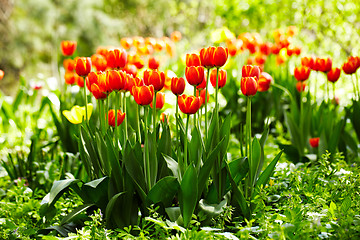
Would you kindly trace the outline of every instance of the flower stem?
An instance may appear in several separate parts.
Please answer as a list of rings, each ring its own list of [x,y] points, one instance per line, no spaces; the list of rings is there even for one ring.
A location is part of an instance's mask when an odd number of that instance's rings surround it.
[[[119,98],[121,95],[119,96],[117,91],[115,91],[115,123],[114,127],[115,137],[115,144],[117,149],[118,147],[118,133],[117,129],[118,131],[117,124],[118,116],[117,112],[119,105],[118,107],[119,101],[118,103],[119,99]]]
[[[206,85],[205,102],[205,147],[207,143],[208,130],[208,126],[207,109],[207,101],[208,89],[208,85],[210,72],[210,68],[208,68],[207,74]]]
[[[148,111],[146,111],[147,106],[145,106],[144,109],[144,114],[145,132],[144,153],[144,159],[145,173],[147,181],[148,190],[149,192],[151,188],[151,184],[150,167],[149,155],[148,140],[148,134],[147,123],[147,119]]]
[[[125,139],[128,139],[128,126],[127,115],[125,115],[125,127],[124,125],[125,129]],[[126,111],[126,92],[124,92],[123,95],[123,113],[127,112]]]
[[[247,155],[249,163],[250,169],[249,173],[250,185],[250,191],[249,196],[251,196],[252,195],[253,181],[254,176],[252,176],[251,171],[252,173],[251,169],[255,166],[253,166],[252,157],[252,151],[251,134],[251,96],[247,97],[247,110],[246,115],[247,139]]]
[[[83,86],[84,90],[85,105],[85,111],[86,121],[89,122],[88,115],[87,105],[88,103],[86,89],[86,77],[84,80],[84,88]]]
[[[194,127],[196,127],[196,112],[194,115]],[[194,86],[194,95],[196,98],[196,86]]]
[[[219,68],[217,68],[216,80],[215,97],[215,113],[217,116],[217,120],[219,116],[218,107],[219,109],[218,102],[218,80]],[[219,128],[218,122],[217,124],[217,128]]]
[[[156,99],[157,91],[155,91],[153,101],[153,131],[155,134],[156,128]]]
[[[186,169],[188,165],[187,158],[188,153],[187,152],[187,145],[188,141],[187,136],[188,136],[187,131],[188,133],[188,129],[190,114],[187,114],[187,118],[185,132],[185,137],[184,141],[185,139],[184,146],[184,162],[186,166],[185,169]]]
[[[136,104],[136,114],[137,130],[138,140],[141,145],[141,136],[140,123],[139,114],[140,116],[139,112],[140,112],[139,106],[140,105]]]

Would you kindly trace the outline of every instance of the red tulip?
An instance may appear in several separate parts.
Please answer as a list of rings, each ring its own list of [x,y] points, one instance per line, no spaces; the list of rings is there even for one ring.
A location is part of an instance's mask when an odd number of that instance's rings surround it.
[[[315,59],[314,70],[323,72],[326,73],[324,72],[329,72],[332,68],[332,60],[330,58],[324,59],[326,58],[317,58]]]
[[[113,109],[109,110],[108,115],[108,123],[110,126],[115,127],[115,111],[116,110]],[[126,114],[121,112],[121,110],[117,110],[117,126],[118,126],[122,123],[124,119]]]
[[[202,83],[202,82],[204,78],[204,67],[200,66],[194,67],[196,66],[192,66],[190,67],[186,67],[185,71],[185,75],[187,80],[190,85],[196,86]]]
[[[273,45],[271,48],[271,50],[272,54],[276,54],[275,55],[279,54],[280,51],[282,47],[278,45]]]
[[[156,93],[156,109],[162,109],[165,103],[165,94],[161,92],[157,92],[159,93]],[[153,107],[153,105],[151,101],[150,106],[152,109]]]
[[[304,81],[308,79],[310,74],[311,69],[305,66],[299,66],[301,67],[296,67],[294,70],[294,76],[297,80],[298,81]]]
[[[171,90],[173,93],[174,94],[178,96],[179,95],[183,94],[183,93],[185,89],[185,82],[184,78],[181,78],[175,77],[171,79]]]
[[[71,72],[75,70],[75,66],[76,64],[75,60],[71,59],[65,59],[63,62],[63,66],[65,70],[65,71],[69,71]]]
[[[315,61],[313,57],[304,57],[302,58],[301,59],[301,65],[304,66],[305,66],[313,70],[316,70],[314,69]]]
[[[124,68],[127,62],[127,54],[125,50],[117,49],[113,49],[115,50],[109,50],[107,54],[107,63],[108,67],[113,68]]]
[[[127,76],[126,72],[119,70],[121,71],[115,70],[110,70],[106,72],[106,76],[107,80],[106,81],[109,86],[109,87],[111,90],[112,91],[120,91],[125,89],[126,80]]]
[[[97,80],[97,84],[102,92],[107,94],[111,93],[112,90],[110,85],[109,83],[108,72],[104,73],[105,72],[99,72],[101,73],[97,74],[98,79]]]
[[[309,142],[311,146],[311,147],[315,148],[319,146],[319,142],[320,138],[318,137],[316,138],[311,138],[310,137]]]
[[[188,96],[184,94],[180,96],[178,96],[178,101],[180,110],[184,113],[187,114],[194,114],[199,110],[200,106],[200,101],[201,101],[199,97],[192,96]]]
[[[211,46],[213,47],[203,48],[200,51],[200,58],[202,66],[204,66],[206,68],[210,68],[214,67],[213,58],[214,53],[215,51],[215,47]]]
[[[260,44],[260,47],[259,45],[261,53],[265,55],[270,55],[272,46],[272,43],[268,42],[262,44]]]
[[[104,47],[98,47],[96,51],[96,53],[101,55],[105,57],[106,58],[107,58],[108,50],[108,48]]]
[[[150,71],[146,70],[144,73],[144,81],[145,85],[150,86],[148,85],[153,85],[155,91],[159,91],[164,87],[165,83],[165,74],[164,72],[160,72],[156,70]]]
[[[193,67],[201,66],[200,56],[196,54],[186,54],[186,66],[188,67],[195,66]]]
[[[88,90],[91,91],[91,85],[95,83],[97,84],[98,82],[98,74],[100,74],[103,72],[90,72],[86,78],[86,82]]]
[[[65,40],[67,41],[63,41],[61,42],[61,46],[62,54],[65,56],[69,56],[73,55],[73,54],[75,51],[77,46],[77,42],[75,41],[71,41]]]
[[[260,73],[260,69],[259,67],[255,65],[256,66],[250,65],[244,65],[242,68],[242,77],[256,77],[256,80],[260,79],[259,78]]]
[[[4,76],[4,71],[2,70],[0,70],[0,80],[2,80]]]
[[[79,76],[76,78],[76,83],[80,88],[84,87],[84,78]]]
[[[246,96],[254,96],[256,93],[258,88],[258,84],[257,79],[256,77],[242,77],[241,80],[241,89],[242,93]]]
[[[264,92],[268,90],[272,81],[273,81],[273,79],[270,74],[266,73],[267,72],[262,72],[260,75],[258,82],[258,91],[260,92]]]
[[[327,73],[327,77],[328,81],[332,82],[336,82],[339,78],[341,73],[341,69],[339,68],[333,68],[332,70]]]
[[[77,82],[77,78],[80,77],[74,72],[67,72],[69,71],[65,72],[64,79],[65,77],[65,83],[69,85],[72,85],[76,83]]]
[[[203,80],[196,88],[196,89],[201,90],[206,88],[206,75],[207,75],[205,71]]]
[[[134,86],[132,90],[132,93],[137,104],[142,105],[148,105],[152,102],[154,94],[154,86],[152,85],[148,86]]]
[[[150,57],[148,61],[148,64],[149,68],[154,70],[159,68],[160,63],[159,62],[155,57]]]
[[[90,90],[93,95],[96,99],[105,99],[107,96],[108,95],[102,92],[97,84],[98,83],[94,83],[93,85],[92,83]]]
[[[128,64],[123,68],[123,72],[124,70],[128,75],[129,73],[132,77],[136,77],[137,75],[138,70],[136,66],[132,64]]]
[[[76,72],[79,76],[86,76],[90,73],[91,69],[91,59],[88,57],[81,57],[76,59],[76,64],[75,68]]]
[[[107,61],[105,57],[103,55],[99,54],[95,54],[91,56],[92,65],[95,66],[96,70],[99,71],[105,71],[107,67]]]
[[[200,106],[201,106],[206,103],[205,102],[206,89],[202,89],[200,92],[200,93],[199,95],[199,90],[197,90],[196,95],[198,98],[199,96],[200,94],[200,99],[201,101]],[[208,91],[207,96],[207,102],[209,102],[210,95]]]
[[[342,68],[345,73],[348,74],[352,74],[356,72],[360,65],[360,59],[357,57],[350,56],[347,61],[343,64]]]
[[[306,83],[301,81],[298,81],[296,84],[296,88],[298,92],[303,92],[304,91],[306,87]]]
[[[218,87],[219,89],[225,86],[227,78],[227,74],[226,70],[220,69],[219,68],[218,81]],[[211,72],[210,77],[210,81],[213,87],[216,88],[216,81],[217,69],[213,69]]]

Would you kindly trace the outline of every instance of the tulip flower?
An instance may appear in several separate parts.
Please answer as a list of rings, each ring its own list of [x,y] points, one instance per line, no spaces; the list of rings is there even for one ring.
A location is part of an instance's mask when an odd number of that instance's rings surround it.
[[[117,49],[113,49],[115,50],[109,50],[107,54],[107,63],[108,67],[113,68],[124,68],[127,62],[127,54],[125,50]]]
[[[187,80],[189,84],[193,86],[197,86],[197,85],[201,84],[204,78],[204,67],[200,66],[196,67],[194,66],[190,66],[192,67],[186,67],[185,71],[185,75]]]
[[[123,68],[123,72],[124,70],[128,75],[129,73],[132,77],[136,77],[137,75],[138,70],[136,66],[132,64],[128,64]]]
[[[197,90],[196,95],[198,97],[200,97],[201,101],[200,106],[202,106],[205,102],[206,89],[202,89],[202,91],[201,89],[199,94],[199,90]],[[210,97],[210,95],[211,94],[207,93],[207,97],[206,101],[208,102]]]
[[[273,81],[273,79],[270,74],[266,73],[267,72],[262,72],[260,75],[258,82],[258,91],[260,92],[264,92],[268,90],[272,81]]]
[[[218,88],[221,88],[225,86],[227,78],[227,74],[226,70],[220,69],[219,68],[218,81]],[[213,87],[214,87],[215,89],[216,85],[217,69],[213,69],[211,72],[210,77],[210,81]]]
[[[157,92],[159,93],[156,93],[156,109],[162,109],[165,103],[165,94],[161,92]],[[153,108],[153,103],[150,103],[150,107]]]
[[[71,108],[73,109],[69,110],[71,111],[65,110],[62,112],[64,116],[68,119],[68,121],[74,124],[78,124],[84,122],[82,121],[86,120],[85,107],[81,107],[77,105]],[[90,102],[87,106],[88,117],[90,118],[93,108],[93,106]]]
[[[260,44],[259,49],[260,47],[260,52],[265,55],[270,55],[272,46],[272,43],[268,42],[262,44]]]
[[[75,70],[75,66],[76,64],[75,60],[71,59],[65,59],[63,62],[63,66],[65,70],[65,71],[69,71],[71,72]]]
[[[81,88],[85,87],[84,86],[84,78],[79,76],[76,78],[76,84]]]
[[[88,57],[81,57],[76,59],[76,64],[75,68],[76,72],[79,76],[86,76],[90,73],[91,69],[91,59]]]
[[[194,114],[199,110],[201,101],[199,97],[192,96],[188,96],[184,94],[179,96],[178,97],[178,101],[179,107],[182,112],[186,114]]]
[[[331,69],[327,74],[327,77],[328,81],[335,83],[339,78],[341,73],[341,69],[339,68],[335,68]]]
[[[149,68],[153,70],[158,69],[160,64],[158,60],[154,57],[150,57],[148,61],[148,64]]]
[[[137,104],[142,105],[148,105],[152,102],[154,94],[154,86],[152,85],[148,86],[134,86],[132,89],[132,93]]]
[[[144,73],[144,81],[145,85],[150,86],[148,85],[153,85],[155,91],[160,91],[164,87],[165,81],[165,74],[164,72],[160,72],[156,70],[150,71],[146,70]]]
[[[294,70],[294,76],[297,80],[298,81],[304,81],[308,79],[310,74],[311,69],[305,66],[299,66],[301,67],[296,67]]]
[[[185,82],[184,78],[182,78],[174,77],[173,79],[172,77],[171,84],[171,90],[173,93],[174,94],[178,96],[179,95],[183,94],[183,93],[185,89]]]
[[[0,69],[0,80],[2,80],[4,76],[4,71]]]
[[[201,64],[205,67],[207,68],[216,67],[218,68],[223,66],[226,62],[228,58],[228,49],[223,47],[207,47],[209,48],[204,48],[200,50],[200,56]]]
[[[75,51],[77,46],[77,42],[75,41],[70,41],[66,40],[61,42],[61,46],[62,54],[65,56],[69,56],[73,55]]]
[[[107,62],[106,57],[102,56],[104,55],[99,54],[95,54],[91,56],[92,65],[95,66],[96,70],[99,71],[105,71],[107,67]]]
[[[330,58],[324,59],[326,58],[317,58],[315,59],[314,70],[324,72],[324,73],[329,72],[332,68],[332,60]]]
[[[200,56],[196,54],[186,54],[186,66],[188,67],[195,66],[193,67],[201,66]]]
[[[242,77],[241,80],[241,89],[242,93],[246,96],[254,96],[256,93],[258,89],[258,85],[257,78],[255,77]]]
[[[306,87],[306,83],[304,82],[299,81],[299,82],[296,83],[296,88],[298,92],[303,92],[304,91]]]
[[[177,31],[175,31],[171,33],[171,39],[172,41],[177,42],[181,40],[182,36],[181,32]]]
[[[121,46],[125,49],[129,49],[131,46],[133,42],[133,41],[132,39],[127,37],[128,38],[123,38],[120,40]]]
[[[107,96],[108,95],[102,92],[97,84],[98,83],[95,83],[91,85],[90,91],[97,100],[101,100],[106,98]]]
[[[314,69],[315,61],[313,57],[304,57],[302,58],[301,59],[301,65],[304,66],[305,66],[313,70],[316,70]]]
[[[311,147],[315,148],[319,146],[319,142],[320,138],[318,137],[314,138],[310,138],[309,141],[309,142],[311,146]]]
[[[81,77],[79,76],[74,72],[67,72],[69,71],[65,72],[64,79],[65,79],[65,83],[69,85],[73,85],[73,84],[77,83],[77,78]]]
[[[258,80],[260,75],[260,69],[259,67],[255,65],[256,66],[250,65],[244,65],[242,68],[242,77],[256,77],[256,80]]]
[[[126,79],[127,75],[126,72],[119,70],[121,71],[115,70],[110,70],[106,72],[106,82],[109,86],[107,87],[113,91],[120,91],[125,89]]]
[[[105,72],[102,72],[97,75],[97,84],[102,92],[108,94],[110,94],[112,90],[110,85],[109,82],[108,72],[104,73]]]
[[[115,127],[115,111],[116,110],[112,109],[108,111],[108,124],[113,127]],[[117,126],[118,126],[122,123],[125,118],[125,116],[126,114],[121,112],[121,110],[117,110]]]
[[[349,60],[343,64],[342,69],[343,70],[345,74],[354,74],[357,70],[358,69],[357,62],[353,60],[354,61],[350,60],[349,62]]]

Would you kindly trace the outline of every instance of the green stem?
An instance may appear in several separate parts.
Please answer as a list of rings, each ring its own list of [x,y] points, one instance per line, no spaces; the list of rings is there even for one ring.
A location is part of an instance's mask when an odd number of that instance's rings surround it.
[[[144,114],[145,132],[144,153],[144,161],[145,171],[147,182],[148,190],[149,192],[151,188],[151,184],[150,167],[149,155],[148,142],[148,134],[147,123],[147,119],[148,111],[146,111],[147,106],[144,106]]]
[[[104,113],[106,117],[108,115],[106,115],[108,112],[109,100],[109,96],[107,96],[106,100],[105,98],[105,102]],[[107,124],[105,124],[106,128],[107,131],[109,125]]]
[[[335,82],[333,82],[333,97],[334,101],[336,101],[335,98]]]
[[[153,105],[153,132],[157,131],[156,130],[156,99],[157,91],[154,92]]]
[[[117,129],[118,131],[117,124],[118,116],[117,112],[118,110],[119,98],[121,96],[121,92],[119,97],[119,95],[117,94],[119,94],[116,90],[115,95],[115,122],[114,130],[115,136],[115,144],[117,149],[118,147],[118,133]]]
[[[127,115],[125,115],[125,139],[128,139],[128,126]],[[123,112],[126,113],[126,107],[127,109],[126,102],[126,92],[124,92],[123,95]]]
[[[100,127],[102,133],[104,134],[102,127],[103,127],[102,111],[101,102],[103,100],[98,100],[98,109],[99,113]]]
[[[294,102],[294,99],[290,91],[284,87],[275,83],[272,83],[272,86],[282,90],[287,94],[289,95],[291,103],[292,102]]]
[[[315,81],[314,96],[314,103],[316,104],[317,86],[318,77],[319,73],[317,71],[316,74]]]
[[[187,114],[187,118],[185,132],[185,137],[184,141],[185,139],[184,146],[184,162],[186,166],[185,169],[186,169],[188,165],[187,156],[188,155],[187,150],[187,144],[188,140],[187,138],[188,134],[187,136],[189,122],[190,114]]]
[[[217,68],[216,82],[215,95],[215,112],[217,116],[217,120],[219,115],[218,108],[219,108],[218,105],[218,80],[219,68]],[[219,128],[218,124],[217,123],[217,128]]]
[[[194,115],[194,127],[196,127],[196,112]],[[194,86],[194,95],[196,98],[196,86]],[[200,96],[199,95],[199,97],[200,97]]]
[[[252,154],[251,131],[251,97],[247,97],[247,110],[246,117],[247,135],[247,155],[249,162],[250,168],[251,170],[254,166],[253,165],[252,158]],[[250,187],[250,191],[249,196],[253,195],[252,194],[253,184],[253,180],[254,176],[252,176],[251,171],[249,171]]]
[[[179,149],[181,142],[179,135],[178,122],[178,96],[176,99],[176,111],[175,115],[176,125],[176,137],[177,145],[176,143],[177,151],[177,159],[181,170],[183,170],[182,167],[180,156],[180,151]]]
[[[207,74],[206,85],[205,102],[205,147],[207,143],[208,130],[208,126],[207,109],[207,101],[208,89],[208,85],[210,72],[210,68],[208,68]]]
[[[300,148],[301,158],[303,155],[303,151],[304,151],[302,143],[304,142],[303,135],[303,123],[304,125],[303,118],[304,120],[303,111],[303,92],[304,91],[300,91],[300,132],[301,146],[299,146]],[[301,82],[301,90],[302,90],[303,84],[303,82]]]
[[[140,116],[139,112],[140,112],[139,106],[140,105],[136,104],[136,114],[137,130],[138,140],[141,145],[141,136],[140,123],[139,114]]]
[[[87,105],[88,103],[87,99],[86,86],[86,77],[84,80],[84,88],[83,86],[84,90],[85,105],[85,111],[86,121],[89,122],[88,115]]]

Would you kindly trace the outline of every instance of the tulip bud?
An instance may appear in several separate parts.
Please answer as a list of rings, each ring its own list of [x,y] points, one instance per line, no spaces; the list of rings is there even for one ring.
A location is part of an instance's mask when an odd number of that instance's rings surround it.
[[[256,93],[258,88],[258,84],[257,79],[256,77],[242,77],[241,80],[241,89],[242,93],[246,96],[254,96]]]
[[[311,138],[310,137],[309,142],[311,146],[311,147],[315,148],[319,146],[319,142],[320,138],[318,137],[316,138]]]
[[[178,96],[179,95],[183,94],[183,93],[185,89],[185,82],[184,78],[180,78],[174,77],[173,79],[172,77],[171,84],[171,90],[173,93],[174,94]]]
[[[108,67],[113,68],[124,68],[127,62],[127,54],[125,50],[117,49],[115,49],[113,50],[108,51],[107,56],[107,63]]]
[[[227,78],[227,74],[226,70],[220,69],[219,68],[218,81],[218,87],[219,89],[225,86]],[[216,88],[216,81],[217,69],[213,69],[211,72],[210,77],[210,81],[213,87]]]
[[[201,101],[199,97],[192,96],[188,96],[184,94],[180,96],[178,96],[178,101],[179,107],[182,112],[186,114],[194,114],[199,110],[200,106],[200,101]]]
[[[115,111],[116,110],[112,109],[108,111],[108,124],[113,127],[115,127]],[[122,113],[121,110],[117,110],[117,126],[119,126],[123,121],[125,117],[125,113]]]
[[[65,56],[69,56],[73,55],[75,51],[77,46],[77,42],[75,41],[71,41],[65,40],[67,41],[63,41],[61,42],[61,46],[62,54]]]
[[[156,93],[156,109],[162,109],[165,103],[165,94],[161,92],[157,92],[159,93]],[[152,109],[153,107],[153,105],[151,101],[150,106]]]
[[[266,73],[267,72],[262,72],[260,75],[258,82],[258,91],[260,92],[264,92],[268,90],[272,81],[273,81],[273,79],[270,74]]]
[[[91,59],[88,57],[81,57],[76,59],[76,64],[75,68],[76,72],[79,76],[86,76],[90,73],[91,69]]]
[[[298,81],[304,81],[308,79],[310,74],[311,69],[305,66],[299,66],[301,67],[296,67],[294,70],[294,76],[297,80]]]
[[[200,85],[204,78],[204,67],[200,66],[196,67],[194,66],[190,66],[192,67],[186,67],[185,71],[185,75],[187,80],[190,85],[195,86]]]
[[[341,73],[341,69],[339,68],[335,68],[331,69],[327,74],[327,77],[328,81],[335,83],[333,82],[336,82],[339,78]]]
[[[133,87],[132,92],[132,93],[137,104],[142,105],[148,105],[152,102],[154,94],[154,89],[153,85],[149,85],[151,86],[138,86],[140,87],[135,86]]]

